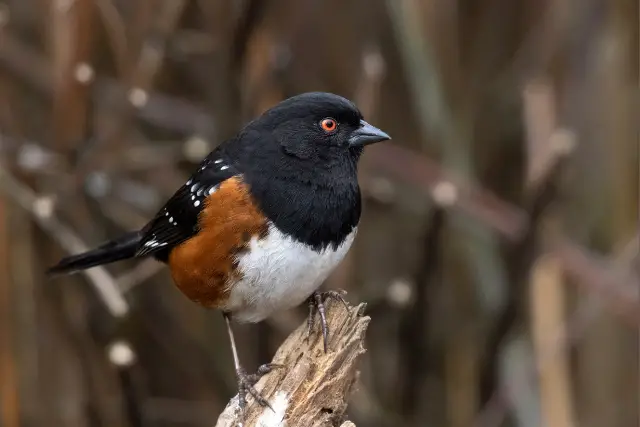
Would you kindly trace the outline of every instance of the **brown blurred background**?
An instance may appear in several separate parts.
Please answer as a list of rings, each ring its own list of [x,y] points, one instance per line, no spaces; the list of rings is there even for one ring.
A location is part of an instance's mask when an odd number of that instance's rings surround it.
[[[358,386],[348,413],[358,427],[424,426],[623,427],[640,424],[638,206],[638,116],[639,8],[636,0],[6,0],[0,5],[0,426],[211,426],[237,388],[222,315],[195,307],[174,288],[164,267],[152,262],[113,265],[81,275],[46,281],[42,271],[59,257],[144,224],[211,148],[237,131],[241,124],[283,98],[308,90],[329,90],[356,100],[369,121],[390,133],[394,141],[369,148],[360,165],[366,207],[356,245],[326,286],[347,289],[350,302],[366,301],[371,320]],[[280,342],[306,317],[306,306],[261,323],[239,328],[241,357],[249,370],[271,359]]]

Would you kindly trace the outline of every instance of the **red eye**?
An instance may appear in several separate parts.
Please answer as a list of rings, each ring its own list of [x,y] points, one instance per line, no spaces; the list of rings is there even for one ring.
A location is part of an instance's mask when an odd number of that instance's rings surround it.
[[[337,123],[334,119],[330,118],[324,118],[320,123],[320,124],[322,128],[325,132],[333,132],[337,127]]]

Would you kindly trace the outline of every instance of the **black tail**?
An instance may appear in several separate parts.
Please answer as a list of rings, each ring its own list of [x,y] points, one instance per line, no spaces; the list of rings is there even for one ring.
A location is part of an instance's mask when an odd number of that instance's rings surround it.
[[[137,231],[128,233],[119,238],[105,243],[97,247],[86,252],[64,258],[55,265],[46,270],[48,275],[66,273],[70,273],[96,266],[134,257],[142,237],[142,233]]]

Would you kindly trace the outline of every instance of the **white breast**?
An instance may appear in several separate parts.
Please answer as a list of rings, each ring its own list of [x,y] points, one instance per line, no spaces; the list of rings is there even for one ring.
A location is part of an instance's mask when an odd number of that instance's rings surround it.
[[[243,278],[232,286],[229,302],[225,308],[231,312],[234,320],[242,322],[258,322],[271,315],[274,311],[286,309],[299,305],[317,289],[343,258],[351,246],[356,233],[355,228],[337,249],[330,247],[318,252],[282,233],[275,226],[271,225],[267,237],[259,240],[255,238],[250,241],[249,250],[238,257],[238,269]]]

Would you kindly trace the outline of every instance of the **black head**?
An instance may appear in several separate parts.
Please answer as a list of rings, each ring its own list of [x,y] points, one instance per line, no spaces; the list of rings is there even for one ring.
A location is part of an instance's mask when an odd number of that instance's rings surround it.
[[[389,135],[364,121],[362,115],[354,103],[340,96],[328,93],[313,92],[294,96],[274,106],[248,125],[228,149],[230,156],[237,160],[254,196],[264,212],[284,231],[300,240],[317,247],[340,243],[358,222],[360,214],[360,194],[357,178],[357,163],[365,145],[390,139]]]
[[[348,156],[358,158],[364,145],[390,139],[389,135],[374,127],[364,121],[362,115],[354,103],[345,98],[334,94],[321,92],[312,92],[298,95],[285,100],[264,113],[256,122],[261,128],[271,130],[274,137],[286,154],[301,159],[329,160],[329,164],[333,164],[334,156]]]

